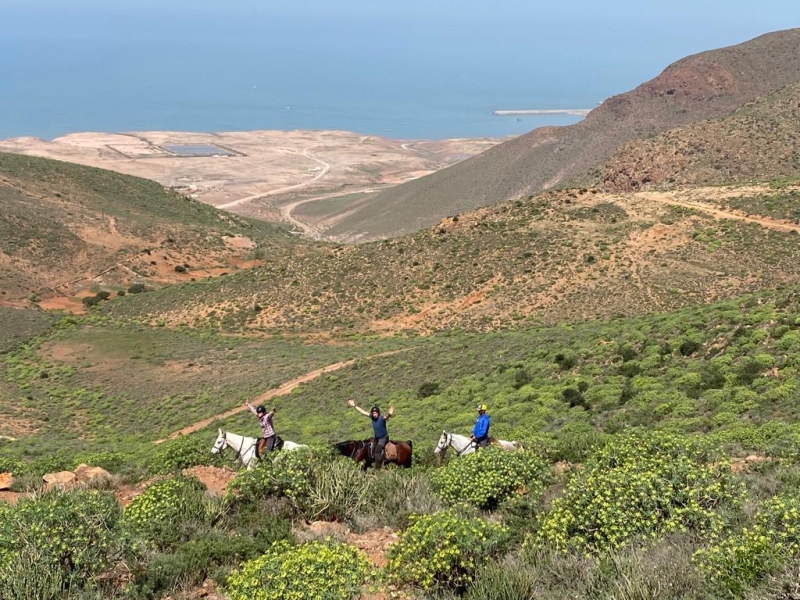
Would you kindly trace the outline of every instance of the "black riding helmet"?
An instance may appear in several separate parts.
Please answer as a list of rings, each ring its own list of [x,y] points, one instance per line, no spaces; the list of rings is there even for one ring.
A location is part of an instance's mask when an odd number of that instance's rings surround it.
[[[257,407],[256,412],[258,414],[266,414],[267,412],[264,406],[262,405]]]
[[[370,410],[370,414],[371,418],[374,413],[377,413],[379,417],[380,415],[380,410],[378,406],[377,405],[373,405]],[[372,417],[374,418],[376,418],[376,417]]]

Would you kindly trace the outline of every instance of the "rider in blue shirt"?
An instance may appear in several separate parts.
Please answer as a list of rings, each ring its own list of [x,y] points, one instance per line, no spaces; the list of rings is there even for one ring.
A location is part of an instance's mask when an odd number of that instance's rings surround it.
[[[487,408],[485,404],[480,404],[477,408],[479,416],[478,417],[472,431],[471,438],[476,446],[476,450],[490,446],[489,445],[489,436],[490,418],[486,413]]]
[[[385,447],[389,440],[386,421],[393,416],[394,408],[390,407],[388,411],[385,415],[381,415],[379,407],[374,404],[369,412],[357,406],[353,400],[349,400],[348,405],[354,408],[360,413],[371,418],[373,430],[373,438],[371,443],[371,447],[373,454],[376,468],[381,469],[385,458]]]

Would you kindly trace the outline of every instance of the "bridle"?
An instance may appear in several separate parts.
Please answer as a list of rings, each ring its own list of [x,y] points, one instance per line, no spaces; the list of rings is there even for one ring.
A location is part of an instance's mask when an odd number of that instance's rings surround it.
[[[436,446],[440,453],[444,452],[449,447],[453,447],[453,440],[452,433],[448,432],[443,432],[444,442],[444,446],[440,444]],[[467,450],[476,445],[476,443],[474,440],[470,440],[461,450],[456,450],[457,456],[462,456]]]
[[[216,442],[214,447],[218,452],[216,453],[222,454],[223,450],[228,447],[231,447],[236,453],[235,457],[230,462],[240,461],[243,454],[250,451],[258,442],[257,439],[245,452],[244,447],[244,443],[245,437],[242,437],[242,442],[239,448],[235,448],[233,444],[228,442],[227,437],[227,431],[222,431],[220,440],[223,444],[218,448]]]

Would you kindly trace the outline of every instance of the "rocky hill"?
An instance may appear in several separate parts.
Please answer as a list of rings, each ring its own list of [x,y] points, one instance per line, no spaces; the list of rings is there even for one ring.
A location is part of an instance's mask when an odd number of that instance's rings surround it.
[[[604,187],[616,191],[629,191],[662,185],[703,184],[798,176],[800,172],[800,83],[796,83],[749,103],[728,117],[694,124],[662,133],[652,139],[631,141],[613,155],[603,167],[601,177]]]
[[[0,153],[0,304],[12,305],[56,297],[66,299],[97,285],[125,286],[132,282],[145,282],[157,285],[229,271],[260,256],[284,256],[296,242],[287,232],[265,223],[236,217],[180,195],[154,182],[109,171],[40,158]]]
[[[480,155],[433,174],[379,193],[327,233],[350,239],[365,239],[395,236],[432,225],[446,216],[561,185],[581,178],[611,156],[615,150],[630,140],[652,136],[662,131],[728,115],[750,101],[800,80],[800,28],[768,34],[739,45],[705,52],[685,58],[671,65],[656,78],[627,93],[612,97],[590,113],[584,121],[569,127],[540,129],[494,147]]]

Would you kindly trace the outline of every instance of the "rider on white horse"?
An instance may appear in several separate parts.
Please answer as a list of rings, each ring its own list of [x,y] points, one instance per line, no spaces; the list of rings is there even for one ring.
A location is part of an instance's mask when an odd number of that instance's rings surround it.
[[[489,437],[490,417],[486,414],[487,408],[486,404],[481,404],[477,407],[478,415],[479,415],[473,428],[470,438],[475,446],[475,449],[485,448],[489,446]]]
[[[261,426],[263,437],[258,442],[256,446],[256,456],[260,458],[262,453],[272,451],[275,445],[277,438],[272,422],[275,412],[275,407],[268,413],[263,405],[255,408],[248,403],[244,403],[257,417]]]

